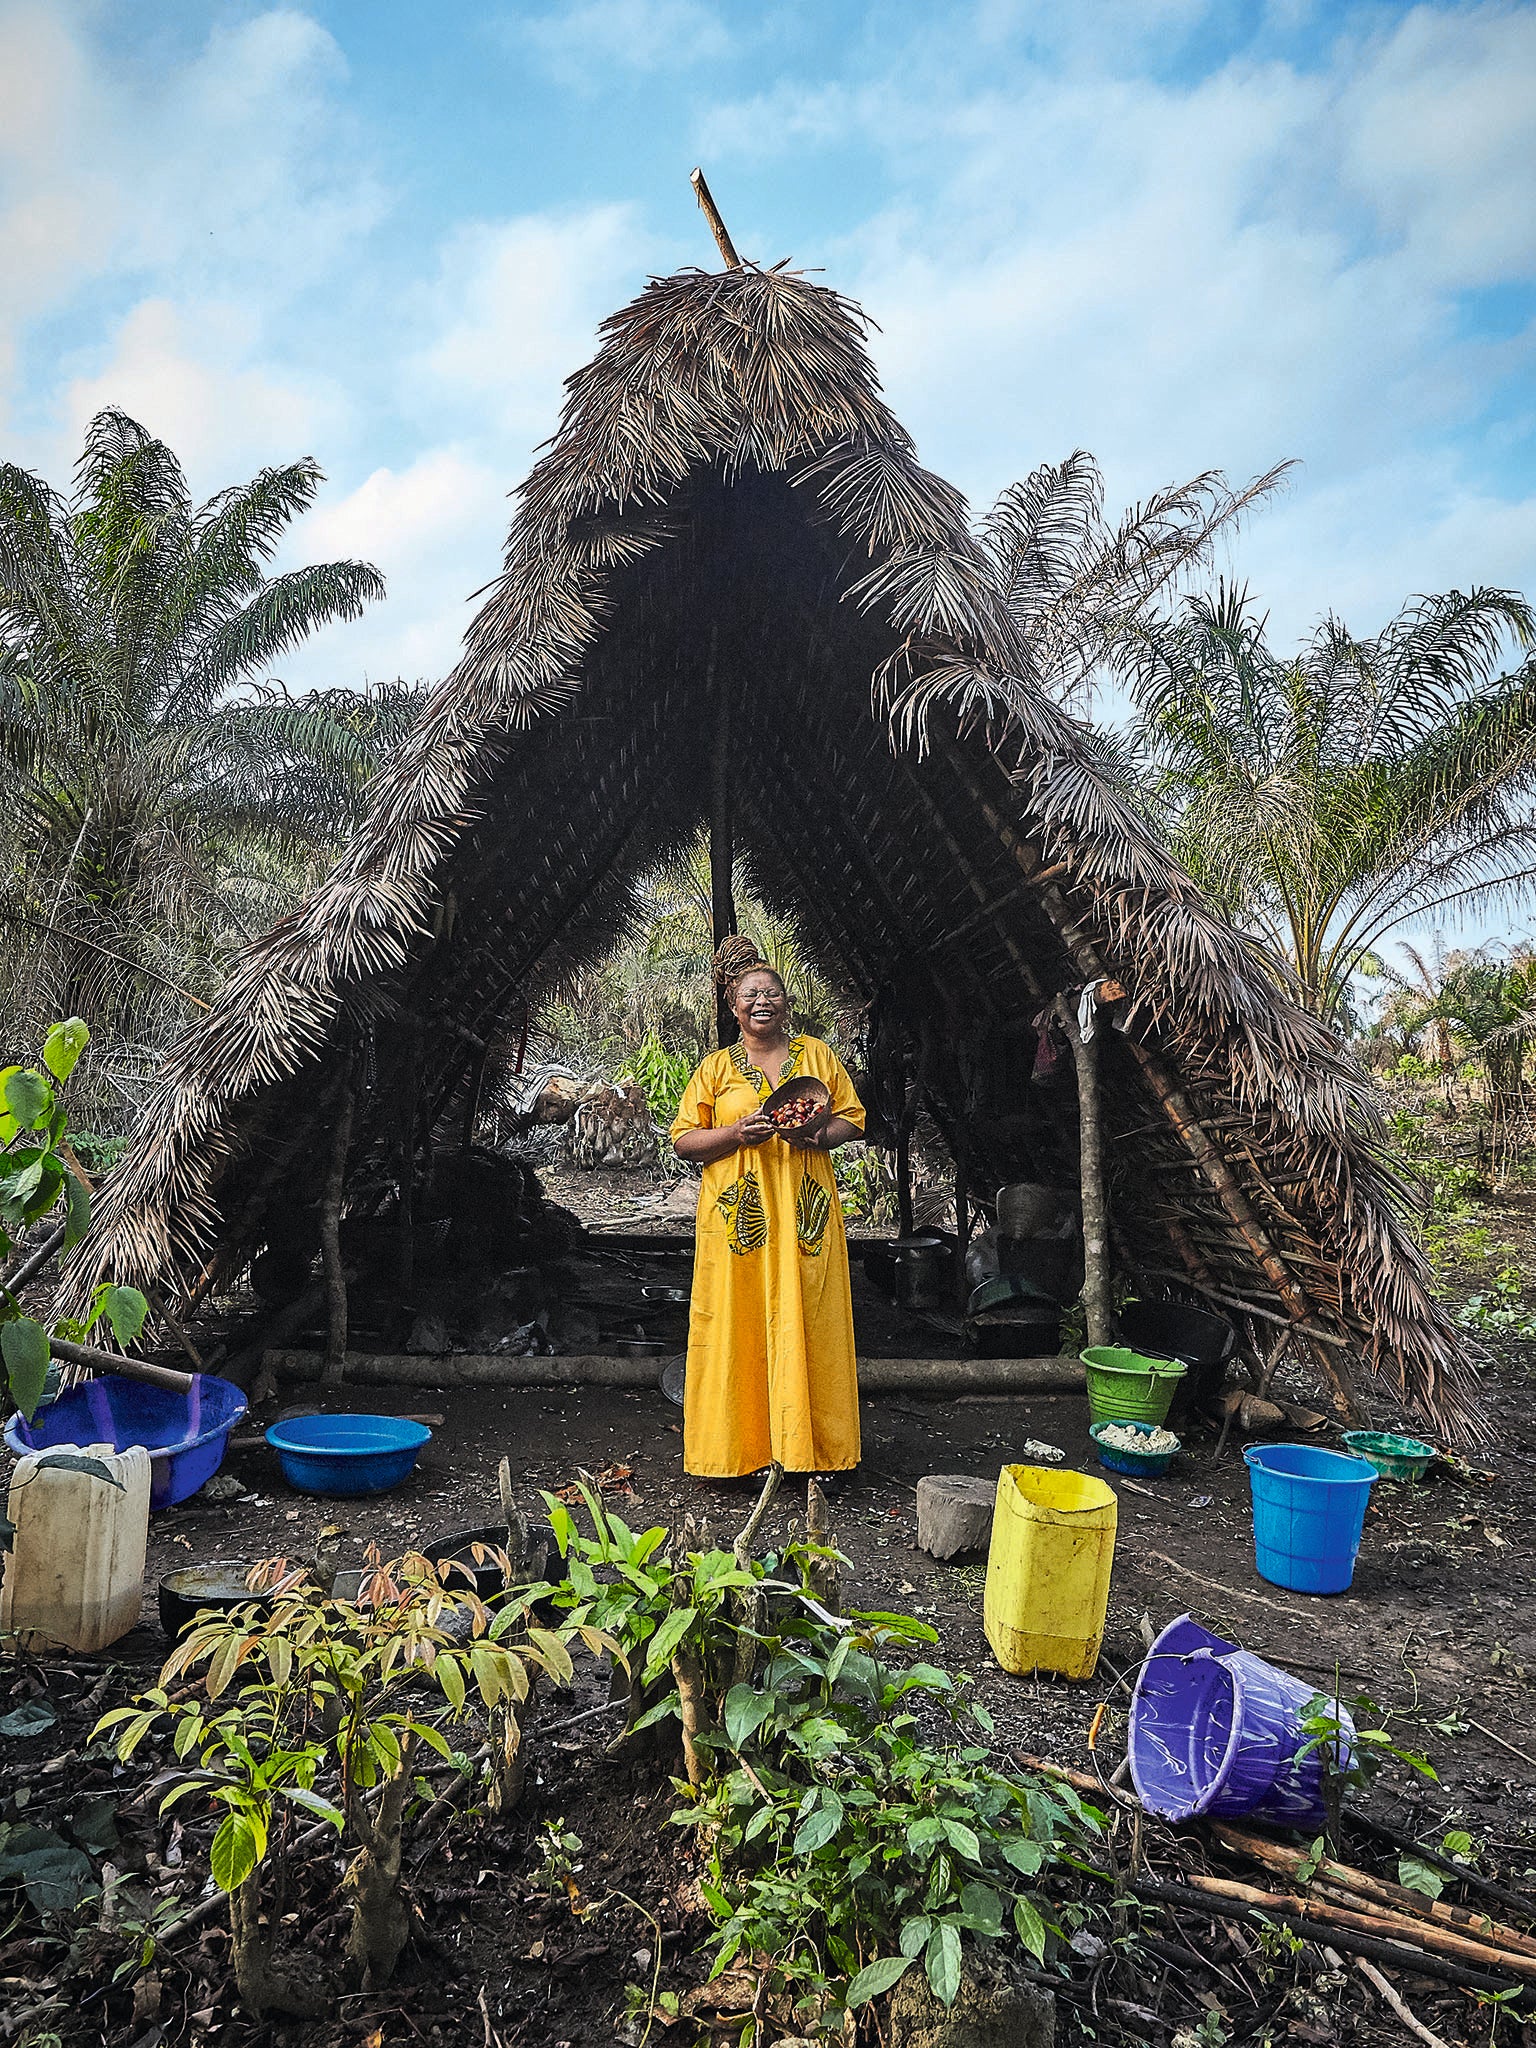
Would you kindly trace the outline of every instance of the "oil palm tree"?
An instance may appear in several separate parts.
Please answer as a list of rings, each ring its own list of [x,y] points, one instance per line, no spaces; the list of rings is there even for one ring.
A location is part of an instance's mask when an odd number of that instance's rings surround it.
[[[323,476],[312,458],[273,468],[196,506],[174,452],[119,410],[105,410],[91,422],[68,497],[14,464],[0,465],[0,779],[10,875],[0,889],[0,916],[10,925],[12,969],[26,953],[26,981],[53,981],[42,999],[121,1029],[143,1027],[145,1005],[215,976],[224,945],[242,934],[241,895],[254,916],[289,867],[343,831],[368,773],[408,723],[418,696],[403,687],[293,697],[267,680],[271,665],[325,623],[355,617],[384,591],[378,570],[360,561],[329,562],[271,575],[267,569],[289,523],[310,505]]]
[[[1523,597],[1496,588],[1415,598],[1375,637],[1359,640],[1331,616],[1296,657],[1280,658],[1267,647],[1265,620],[1243,587],[1221,584],[1213,595],[1187,597],[1173,615],[1140,623],[1122,647],[1138,715],[1134,739],[1150,764],[1154,805],[1183,864],[1230,916],[1262,937],[1289,963],[1310,1006],[1329,1019],[1341,1016],[1352,976],[1403,922],[1482,908],[1527,888],[1536,876],[1536,824],[1529,806],[1536,770],[1536,617]],[[1527,657],[1512,669],[1502,665],[1510,644]]]

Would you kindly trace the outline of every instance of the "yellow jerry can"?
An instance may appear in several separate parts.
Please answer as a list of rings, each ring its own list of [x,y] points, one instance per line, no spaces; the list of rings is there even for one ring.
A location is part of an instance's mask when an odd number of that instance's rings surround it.
[[[1008,1464],[999,1474],[985,1589],[984,1618],[988,1642],[1002,1667],[1013,1673],[1049,1670],[1071,1679],[1090,1679],[1096,1667],[1105,1623],[1117,1522],[1117,1502],[1112,1489],[1101,1480],[1067,1470]]]

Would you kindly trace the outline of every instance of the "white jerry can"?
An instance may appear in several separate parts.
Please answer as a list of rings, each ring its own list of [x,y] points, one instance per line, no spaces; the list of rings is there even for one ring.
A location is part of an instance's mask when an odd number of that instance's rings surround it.
[[[0,1586],[0,1630],[30,1639],[36,1649],[51,1644],[91,1653],[116,1641],[138,1622],[142,1601],[150,1496],[149,1450],[138,1446],[119,1451],[100,1443],[83,1447],[59,1445],[20,1458],[9,1491],[8,1516],[15,1530]],[[90,1472],[49,1463],[62,1455],[90,1457],[104,1467],[116,1485]]]

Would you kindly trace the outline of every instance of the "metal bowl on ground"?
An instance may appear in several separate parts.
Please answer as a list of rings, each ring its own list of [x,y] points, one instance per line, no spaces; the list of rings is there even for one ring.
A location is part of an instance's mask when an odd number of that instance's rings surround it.
[[[1002,1275],[975,1288],[968,1301],[962,1330],[962,1348],[966,1355],[984,1357],[1047,1357],[1056,1355],[1060,1344],[1061,1309],[1034,1281],[1019,1275]]]
[[[449,1590],[465,1591],[470,1585],[482,1600],[492,1599],[505,1590],[506,1580],[500,1557],[506,1553],[509,1531],[504,1523],[463,1529],[445,1534],[421,1546],[422,1554],[435,1566],[453,1565],[454,1569],[445,1574],[444,1583]],[[478,1558],[475,1554],[477,1546],[486,1554]]]
[[[668,1348],[663,1340],[644,1337],[630,1336],[615,1340],[612,1347],[616,1354],[623,1357],[636,1358],[660,1357]]]
[[[663,1368],[659,1383],[664,1396],[675,1405],[683,1406],[686,1381],[686,1354],[679,1354],[668,1359]]]
[[[690,1289],[656,1284],[642,1286],[641,1292],[643,1299],[651,1303],[661,1305],[687,1305],[690,1300]]]
[[[215,1560],[199,1565],[184,1566],[165,1575],[158,1584],[158,1613],[163,1632],[173,1642],[201,1611],[214,1610],[224,1615],[244,1605],[254,1605],[263,1615],[272,1612],[271,1597],[251,1592],[245,1581],[254,1565],[242,1560]]]

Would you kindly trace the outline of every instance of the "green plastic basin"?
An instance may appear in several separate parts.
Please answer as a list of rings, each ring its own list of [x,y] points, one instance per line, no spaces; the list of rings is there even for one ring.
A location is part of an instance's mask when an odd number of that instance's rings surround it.
[[[1434,1447],[1417,1440],[1385,1432],[1352,1431],[1344,1433],[1342,1441],[1350,1451],[1369,1462],[1385,1479],[1400,1483],[1413,1483],[1421,1478],[1436,1454]]]
[[[1104,1346],[1088,1348],[1080,1355],[1085,1367],[1091,1422],[1137,1421],[1160,1425],[1164,1422],[1176,1387],[1188,1368],[1181,1362],[1147,1356],[1124,1347]]]

